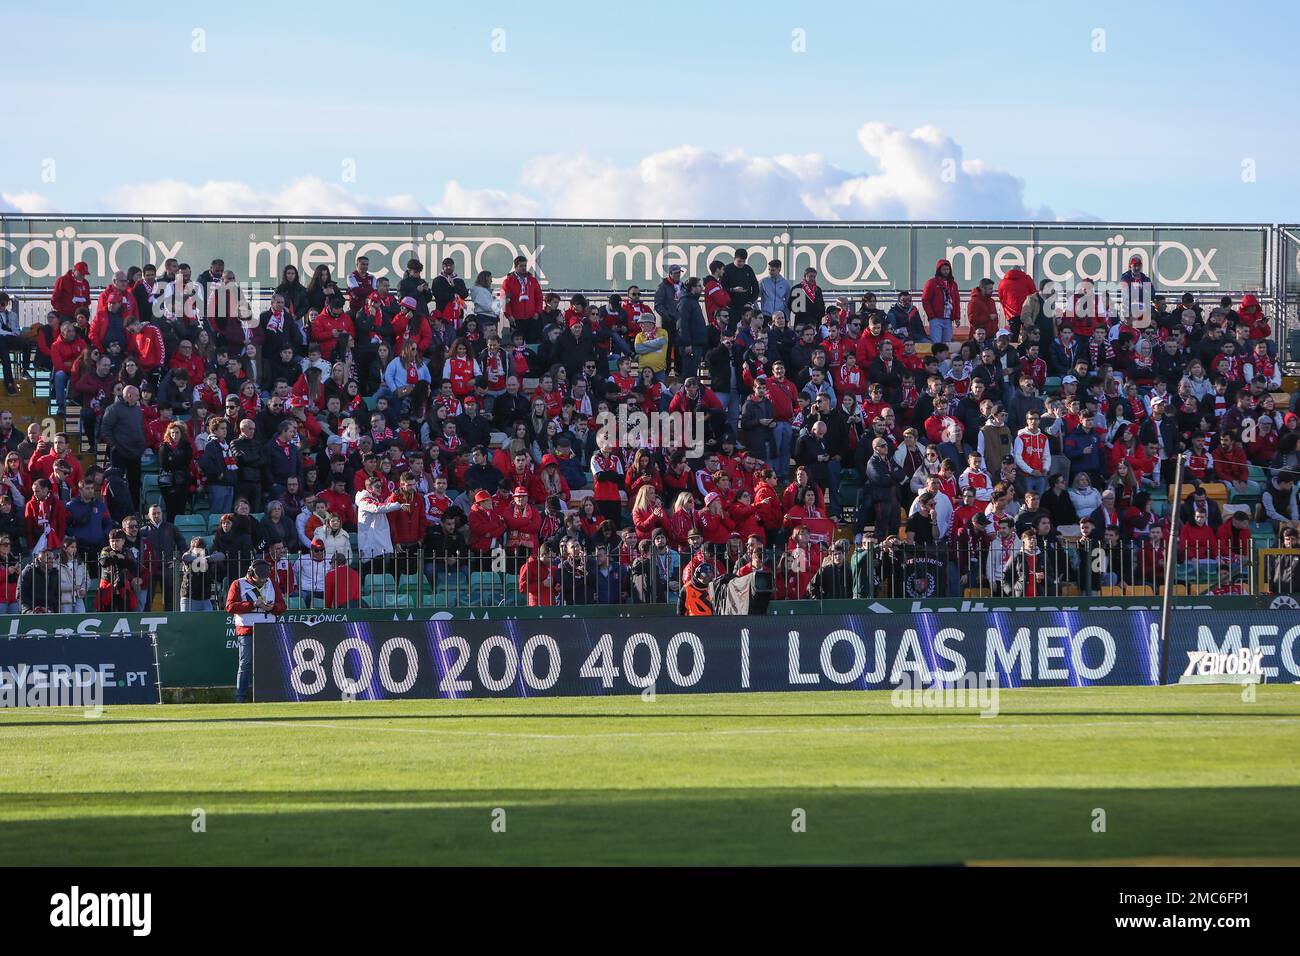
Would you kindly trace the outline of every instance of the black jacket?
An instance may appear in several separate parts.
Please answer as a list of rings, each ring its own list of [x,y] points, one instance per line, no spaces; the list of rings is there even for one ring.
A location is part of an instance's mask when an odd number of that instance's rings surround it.
[[[733,262],[725,266],[722,278],[722,285],[731,295],[731,310],[733,321],[739,319],[742,308],[759,300],[761,293],[759,283],[753,268],[747,264],[740,266]],[[733,291],[738,287],[744,287],[742,292]]]
[[[430,283],[430,289],[433,297],[434,307],[440,311],[446,308],[454,296],[469,298],[469,292],[463,279],[457,276],[450,280],[440,272]]]
[[[229,444],[237,465],[236,476],[239,483],[260,484],[264,481],[267,462],[265,447],[257,438],[248,439],[242,437]]]
[[[497,430],[508,431],[510,425],[514,422],[527,419],[531,411],[531,401],[522,391],[512,395],[504,393],[493,400],[492,421]]]
[[[31,613],[39,608],[49,612],[58,612],[60,605],[60,577],[57,564],[46,568],[34,560],[21,574],[19,579],[18,596],[23,613]]]

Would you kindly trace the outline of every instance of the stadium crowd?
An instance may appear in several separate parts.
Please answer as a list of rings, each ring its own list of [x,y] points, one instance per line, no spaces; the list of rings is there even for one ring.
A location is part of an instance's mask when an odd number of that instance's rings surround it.
[[[278,591],[311,606],[360,606],[367,576],[421,574],[433,588],[463,588],[475,571],[503,571],[528,605],[678,601],[692,581],[764,571],[776,598],[952,595],[978,586],[1003,595],[1044,596],[1070,582],[1088,593],[1106,584],[1156,581],[1170,521],[1154,508],[1183,453],[1190,494],[1180,503],[1179,562],[1218,567],[1243,562],[1254,519],[1270,523],[1285,548],[1297,546],[1298,397],[1274,398],[1283,385],[1270,320],[1252,294],[1207,310],[1188,293],[1171,301],[1153,286],[1136,255],[1116,289],[1036,283],[1020,269],[961,290],[944,260],[919,292],[899,291],[885,309],[869,291],[854,301],[827,294],[812,268],[791,279],[774,260],[759,278],[740,249],[698,278],[672,265],[655,289],[631,288],[598,301],[544,291],[522,256],[507,276],[460,277],[449,259],[432,276],[414,259],[399,279],[375,278],[363,257],[346,277],[286,267],[266,309],[253,309],[236,275],[218,258],[200,271],[174,260],[129,270],[93,296],[83,263],[56,281],[46,322],[21,333],[9,297],[0,293],[0,348],[8,393],[31,365],[48,373],[55,414],[77,405],[82,436],[107,443],[108,461],[84,470],[71,436],[15,430],[11,411],[0,409],[0,612],[144,607],[161,591],[165,608],[209,609],[254,556],[270,562]],[[704,425],[699,448],[666,447],[601,426],[629,412],[678,413]],[[1259,509],[1226,514],[1205,488],[1216,484]],[[181,534],[198,504],[217,517],[214,534]],[[1296,591],[1300,566],[1277,561],[1273,590]],[[157,466],[157,499],[145,494],[142,462]]]

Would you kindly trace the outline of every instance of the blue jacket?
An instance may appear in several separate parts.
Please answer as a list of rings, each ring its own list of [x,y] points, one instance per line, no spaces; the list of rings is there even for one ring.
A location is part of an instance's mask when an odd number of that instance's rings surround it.
[[[1071,477],[1083,471],[1096,475],[1102,471],[1102,442],[1095,431],[1090,432],[1080,426],[1067,434],[1063,440],[1063,452],[1071,463]],[[1093,451],[1085,451],[1090,445]]]
[[[96,553],[107,544],[107,536],[112,527],[112,523],[107,506],[101,498],[97,497],[91,502],[87,503],[78,495],[67,504],[69,530],[78,543],[81,553],[91,548]]]
[[[266,444],[265,449],[267,474],[272,485],[283,485],[288,477],[292,476],[302,479],[303,473],[301,454],[298,445],[290,445],[288,455],[283,450],[275,439]]]
[[[793,287],[792,282],[784,276],[773,277],[768,275],[759,282],[760,292],[761,311],[767,315],[771,315],[778,311],[784,312],[786,301]]]
[[[587,487],[589,472],[584,466],[575,448],[575,454],[567,458],[557,455],[556,457],[559,471],[567,483],[571,491],[583,489]]]
[[[612,605],[622,603],[622,587],[623,577],[622,568],[615,557],[608,568],[608,576],[594,566],[589,573],[593,576],[595,582],[596,604]]]

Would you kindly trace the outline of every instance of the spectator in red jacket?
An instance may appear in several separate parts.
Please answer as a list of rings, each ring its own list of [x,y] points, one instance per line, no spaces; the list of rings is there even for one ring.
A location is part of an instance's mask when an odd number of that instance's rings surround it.
[[[340,294],[330,296],[327,301],[326,310],[317,315],[311,326],[311,339],[321,345],[322,355],[328,358],[342,360],[355,336],[355,327],[351,318],[344,311],[344,297]]]
[[[34,551],[39,547],[57,550],[61,545],[67,528],[68,516],[62,501],[53,494],[51,482],[42,477],[32,482],[33,496],[27,502],[24,514],[29,546]]]
[[[120,302],[122,315],[125,320],[138,314],[134,297],[128,290],[128,283],[126,273],[120,270],[115,272],[111,283],[100,294],[97,301],[94,317],[97,321],[108,311],[111,304],[115,302]]]
[[[987,336],[987,340],[991,342],[996,335],[999,327],[999,321],[994,294],[994,284],[992,279],[985,278],[971,292],[968,302],[967,316],[973,336],[976,329],[984,328]]]
[[[521,484],[513,488],[510,505],[506,509],[502,517],[507,533],[506,545],[518,554],[538,548],[542,520],[540,511],[529,502],[529,489]]]
[[[558,602],[557,586],[558,577],[553,561],[554,555],[550,545],[544,542],[529,557],[520,569],[518,576],[518,591],[527,596],[528,607],[546,607],[555,606]]]
[[[130,318],[127,323],[130,353],[137,358],[142,371],[148,376],[161,367],[164,359],[165,347],[161,329],[151,322],[145,322],[137,315]]]
[[[337,552],[332,559],[333,568],[326,573],[324,580],[324,607],[329,608],[356,608],[363,607],[364,603],[361,598],[362,584],[360,574],[348,565],[346,556]]]
[[[415,475],[408,471],[403,473],[399,480],[399,488],[388,497],[387,503],[410,504],[410,509],[401,509],[389,512],[387,516],[390,527],[390,535],[394,548],[398,551],[418,549],[425,535],[426,525],[424,502],[416,488]]]
[[[63,319],[73,319],[78,308],[89,308],[90,300],[90,286],[86,277],[89,271],[87,263],[83,261],[78,263],[56,281],[51,297],[51,307]]]
[[[493,507],[493,495],[485,489],[480,489],[475,495],[468,522],[471,548],[480,552],[486,552],[491,549],[494,541],[506,532],[506,524]]]
[[[196,387],[205,381],[206,375],[206,366],[203,358],[195,352],[192,341],[188,337],[180,340],[176,351],[172,356],[168,364],[171,369],[184,368],[189,372],[189,381],[191,385]]]
[[[58,461],[68,462],[72,484],[79,486],[83,477],[83,471],[80,461],[71,453],[67,434],[60,433],[55,436],[52,444],[42,438],[28,463],[28,471],[32,479],[41,478],[52,478],[54,464]]]
[[[1008,323],[1017,328],[1019,322],[1013,323],[1012,320],[1019,320],[1024,303],[1028,298],[1036,294],[1037,290],[1033,279],[1019,267],[1013,267],[1004,276],[998,286],[997,295]]]
[[[952,329],[960,320],[960,294],[952,273],[951,263],[946,259],[940,259],[936,264],[934,276],[926,282],[922,292],[922,305],[929,323],[931,342],[935,344],[952,341]]]
[[[514,270],[502,280],[502,314],[505,319],[515,322],[535,320],[543,311],[543,297],[540,283],[527,269],[528,259],[521,255],[514,258]]]
[[[1209,510],[1196,507],[1193,511],[1193,523],[1182,526],[1179,531],[1178,553],[1180,562],[1185,562],[1196,568],[1216,567],[1219,553],[1219,539],[1209,521]]]
[[[62,417],[66,404],[67,389],[74,376],[73,368],[76,361],[85,349],[85,342],[77,336],[74,322],[62,322],[59,337],[51,344],[50,354],[53,372],[53,410],[56,417]]]

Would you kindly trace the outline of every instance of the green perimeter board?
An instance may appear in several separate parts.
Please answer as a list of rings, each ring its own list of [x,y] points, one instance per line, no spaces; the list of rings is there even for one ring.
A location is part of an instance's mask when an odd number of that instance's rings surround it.
[[[238,662],[231,615],[218,612],[192,612],[184,614],[184,626],[179,626],[180,612],[108,613],[77,615],[0,615],[0,639],[65,634],[100,635],[108,636],[147,632],[157,636],[161,683],[164,688],[232,687]],[[1081,610],[1158,609],[1156,599],[1078,598],[1050,601],[1042,599],[976,599],[773,602],[768,612],[773,615],[878,613],[882,614],[1014,612]],[[360,609],[320,611],[290,611],[282,618],[285,623],[455,620],[562,619],[575,616],[569,608],[490,608]],[[1211,599],[1180,597],[1173,602],[1176,610],[1242,610],[1268,608],[1270,597],[1225,596]],[[677,617],[671,606],[624,605],[584,608],[582,617]]]

